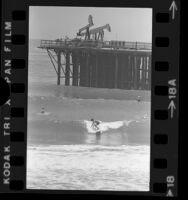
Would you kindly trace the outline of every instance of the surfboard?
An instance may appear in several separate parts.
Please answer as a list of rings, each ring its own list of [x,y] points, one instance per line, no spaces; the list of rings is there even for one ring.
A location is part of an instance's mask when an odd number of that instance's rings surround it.
[[[102,133],[99,127],[98,129],[95,127],[91,127],[96,135],[100,135]]]

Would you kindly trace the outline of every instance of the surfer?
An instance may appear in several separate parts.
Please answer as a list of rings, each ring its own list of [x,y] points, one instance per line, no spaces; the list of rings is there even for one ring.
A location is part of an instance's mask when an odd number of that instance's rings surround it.
[[[97,120],[91,119],[92,123],[91,127],[95,130],[96,130],[96,135],[97,139],[100,139],[101,132],[98,126],[101,122]]]
[[[100,121],[92,119],[91,118],[92,123],[91,127],[96,130],[99,130],[98,124],[99,126],[100,122]]]

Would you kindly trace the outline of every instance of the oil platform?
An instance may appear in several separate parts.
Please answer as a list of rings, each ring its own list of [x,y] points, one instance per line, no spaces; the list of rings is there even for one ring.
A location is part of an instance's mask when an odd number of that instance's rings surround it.
[[[91,29],[94,24],[91,14],[88,18],[88,24],[82,28],[78,30],[76,38],[72,39],[67,38],[63,39],[49,40],[41,40],[39,48],[46,50],[57,75],[57,85],[60,85],[62,78],[65,85],[67,86],[71,85],[85,87],[108,88],[112,88],[142,90],[150,90],[151,80],[151,51],[152,47],[151,43],[131,42],[112,40],[114,41],[104,41],[104,32],[107,31],[111,32],[111,28],[109,24],[99,27]]]

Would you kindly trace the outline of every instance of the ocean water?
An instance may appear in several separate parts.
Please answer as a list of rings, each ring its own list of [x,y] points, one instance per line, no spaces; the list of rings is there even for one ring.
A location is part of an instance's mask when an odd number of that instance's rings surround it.
[[[43,50],[36,48],[40,45],[40,40],[31,40],[29,47],[29,76],[28,99],[28,117],[27,160],[27,188],[32,189],[88,190],[143,191],[149,191],[150,169],[150,104],[149,100],[150,92],[140,91],[127,91],[112,89],[83,88],[68,86],[56,86],[56,75],[47,53]],[[91,118],[97,119],[101,121],[100,127],[101,133],[100,137],[96,137],[95,131],[91,130]],[[137,102],[134,98],[139,94],[146,101]]]

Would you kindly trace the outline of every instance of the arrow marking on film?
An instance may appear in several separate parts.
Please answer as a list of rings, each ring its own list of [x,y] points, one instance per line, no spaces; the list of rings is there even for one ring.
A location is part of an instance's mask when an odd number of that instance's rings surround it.
[[[171,189],[169,189],[167,193],[167,196],[174,196]]]
[[[176,107],[173,100],[172,99],[168,107],[168,109],[172,110],[171,111],[171,116],[170,114],[171,118],[173,118],[173,114],[175,109],[176,109]]]
[[[175,19],[175,11],[179,10],[178,9],[175,1],[172,1],[171,5],[169,9],[170,12],[172,9],[172,19]]]

